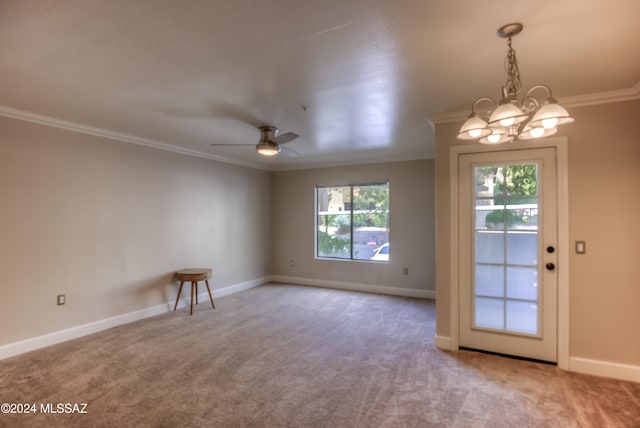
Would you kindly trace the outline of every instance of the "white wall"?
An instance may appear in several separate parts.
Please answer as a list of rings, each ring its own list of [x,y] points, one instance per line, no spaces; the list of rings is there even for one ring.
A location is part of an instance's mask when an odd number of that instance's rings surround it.
[[[325,285],[427,297],[435,295],[435,207],[434,160],[413,161],[277,172],[273,175],[273,273],[278,276],[314,285]],[[370,182],[389,179],[390,193],[390,242],[391,254],[389,263],[380,263],[316,259],[314,242],[315,225],[314,200],[315,186],[319,184]],[[403,267],[409,267],[409,275],[403,276]],[[290,259],[296,259],[295,268],[289,265]]]
[[[178,287],[172,279],[173,272],[179,268],[202,266],[214,268],[214,289],[266,277],[269,273],[271,206],[269,173],[57,129],[0,117],[0,345],[18,341],[173,301]],[[66,294],[67,305],[56,306],[56,294]]]

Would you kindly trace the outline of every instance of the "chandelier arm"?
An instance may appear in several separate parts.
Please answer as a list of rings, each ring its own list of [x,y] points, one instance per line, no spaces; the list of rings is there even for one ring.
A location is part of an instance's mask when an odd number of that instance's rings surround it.
[[[533,98],[531,94],[536,90],[539,89],[543,89],[546,91],[547,95],[546,100],[551,100],[555,101],[552,96],[551,89],[546,85],[535,85],[528,90],[525,96],[525,98]]]
[[[473,115],[474,114],[476,113],[475,110],[478,104],[479,104],[484,101],[489,101],[492,105],[494,107],[498,105],[496,102],[496,101],[489,97],[483,97],[476,99],[473,104],[471,110]]]
[[[534,111],[538,110],[541,106],[539,101],[534,97],[529,95],[528,95],[523,98],[522,103],[520,108],[524,111],[529,114]]]

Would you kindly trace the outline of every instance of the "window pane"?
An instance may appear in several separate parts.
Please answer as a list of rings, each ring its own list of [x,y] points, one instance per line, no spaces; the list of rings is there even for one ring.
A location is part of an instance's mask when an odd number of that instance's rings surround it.
[[[351,244],[350,233],[350,215],[346,214],[330,215],[332,214],[324,215],[319,215],[318,232],[318,256],[323,257],[351,258],[350,249]]]
[[[367,211],[373,211],[384,212],[388,211],[389,197],[389,193],[388,184],[383,184],[378,185],[374,185],[353,186],[353,193],[354,211],[358,212]]]
[[[388,214],[376,214],[374,219],[370,218],[374,215],[366,214],[354,214],[354,234],[353,238],[354,250],[354,259],[366,260],[389,261],[389,246],[387,245],[389,240],[389,229],[385,226],[377,226],[377,224],[386,224],[388,221]]]
[[[389,261],[389,188],[388,183],[345,186],[327,186],[317,187],[317,257],[327,257],[350,258],[362,260]]]
[[[349,213],[351,208],[351,200],[350,187],[339,187],[317,187],[318,213],[336,213],[345,212]]]
[[[384,261],[389,261],[389,226],[388,210],[389,202],[389,189],[387,183],[370,185],[354,185],[353,190],[354,228],[353,242],[354,246],[354,259]]]

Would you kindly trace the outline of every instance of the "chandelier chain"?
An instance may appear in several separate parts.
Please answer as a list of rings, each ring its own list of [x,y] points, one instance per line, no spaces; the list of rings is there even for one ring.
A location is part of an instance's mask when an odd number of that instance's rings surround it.
[[[516,96],[519,92],[521,88],[520,73],[518,68],[518,64],[515,51],[512,47],[512,39],[510,36],[508,39],[508,50],[506,60],[507,64],[506,65],[507,73],[508,77],[505,86],[509,95]]]

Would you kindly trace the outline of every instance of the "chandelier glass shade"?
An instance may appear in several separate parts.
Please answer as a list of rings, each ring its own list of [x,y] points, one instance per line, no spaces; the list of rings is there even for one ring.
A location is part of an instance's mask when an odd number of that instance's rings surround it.
[[[523,140],[547,137],[557,132],[557,126],[570,123],[574,121],[565,108],[560,105],[552,96],[550,87],[543,85],[537,85],[528,90],[520,103],[517,98],[521,88],[520,75],[515,51],[512,47],[512,37],[520,33],[523,27],[520,23],[512,23],[501,27],[498,31],[498,36],[508,39],[508,50],[506,60],[507,80],[502,89],[502,97],[500,102],[495,102],[492,98],[484,97],[479,98],[473,103],[471,113],[461,128],[457,137],[463,140],[476,140],[480,143],[487,144],[499,144],[512,141],[517,138]],[[486,120],[478,115],[476,110],[480,104],[489,104],[489,109],[486,113]],[[534,97],[532,93],[545,91],[542,101]],[[520,130],[522,123],[528,121]]]
[[[467,120],[463,125],[460,131],[458,138],[468,140],[479,139],[488,136],[492,132],[487,126],[487,122],[478,117],[473,112]]]

